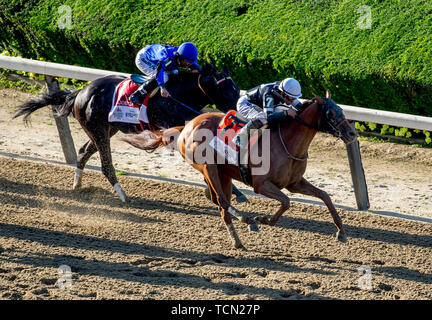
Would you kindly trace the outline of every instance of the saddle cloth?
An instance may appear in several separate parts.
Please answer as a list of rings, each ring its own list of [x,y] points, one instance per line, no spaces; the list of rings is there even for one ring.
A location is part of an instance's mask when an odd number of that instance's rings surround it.
[[[237,111],[231,109],[224,117],[219,124],[216,135],[212,139],[209,144],[213,149],[229,163],[237,166],[239,162],[238,157],[239,147],[234,143],[232,141],[234,137],[241,128],[243,128],[246,123],[238,118],[236,116]]]
[[[108,122],[123,122],[135,124],[140,124],[140,121],[147,123],[149,123],[147,112],[147,106],[150,95],[147,95],[142,105],[140,106],[134,103],[129,100],[130,95],[138,89],[139,85],[134,82],[131,78],[127,78],[117,85],[113,96],[112,105],[108,118]]]

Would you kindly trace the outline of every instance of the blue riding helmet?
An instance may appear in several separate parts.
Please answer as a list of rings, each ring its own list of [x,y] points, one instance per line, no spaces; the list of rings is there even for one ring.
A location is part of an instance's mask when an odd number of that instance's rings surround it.
[[[198,51],[194,44],[193,44],[189,42],[186,42],[181,44],[178,48],[177,53],[179,56],[187,61],[192,63],[196,63],[198,55]]]

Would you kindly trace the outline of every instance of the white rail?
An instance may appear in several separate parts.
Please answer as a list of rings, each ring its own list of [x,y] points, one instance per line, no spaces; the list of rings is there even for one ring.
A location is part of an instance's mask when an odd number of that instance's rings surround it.
[[[73,66],[55,63],[0,55],[0,68],[10,69],[47,75],[88,81],[92,81],[100,77],[111,75],[129,76],[130,74],[126,73],[116,72],[97,69]],[[347,118],[352,120],[372,122],[382,124],[386,124],[394,126],[405,127],[413,129],[427,130],[432,131],[432,118],[428,117],[391,112],[345,105],[340,105],[344,111]]]
[[[347,119],[370,122],[408,128],[412,129],[416,129],[432,131],[432,118],[428,117],[406,114],[399,113],[379,110],[374,109],[362,108],[344,105],[339,105],[344,111],[344,113]]]
[[[130,74],[83,67],[74,66],[55,63],[35,60],[5,56],[0,55],[0,68],[3,68],[28,72],[58,77],[62,77],[88,81],[92,81],[98,78],[109,75],[114,75],[129,76]]]

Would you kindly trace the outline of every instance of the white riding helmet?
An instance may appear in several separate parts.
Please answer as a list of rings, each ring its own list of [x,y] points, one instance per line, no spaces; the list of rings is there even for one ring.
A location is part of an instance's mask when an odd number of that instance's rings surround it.
[[[302,96],[300,83],[295,79],[291,78],[285,78],[279,85],[279,89],[287,95],[293,98],[298,98]]]

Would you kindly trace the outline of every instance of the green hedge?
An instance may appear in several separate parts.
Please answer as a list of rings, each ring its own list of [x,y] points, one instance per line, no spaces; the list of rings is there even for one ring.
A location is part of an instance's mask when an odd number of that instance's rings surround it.
[[[271,82],[291,75],[301,82],[305,97],[310,97],[313,92],[322,95],[325,89],[331,89],[333,98],[339,103],[416,114],[432,116],[432,1],[396,0],[266,0],[158,0],[75,0],[32,0],[0,0],[0,49],[13,51],[26,57],[36,58],[43,57],[51,61],[125,72],[137,72],[134,62],[136,52],[147,43],[164,43],[177,45],[184,41],[191,41],[197,44],[201,58],[213,62],[219,67],[228,66],[240,87],[246,89],[265,82]],[[57,26],[62,14],[57,11],[63,4],[72,8],[72,29],[62,29]],[[366,13],[357,11],[364,5],[371,7],[371,29],[358,28],[358,23]]]

